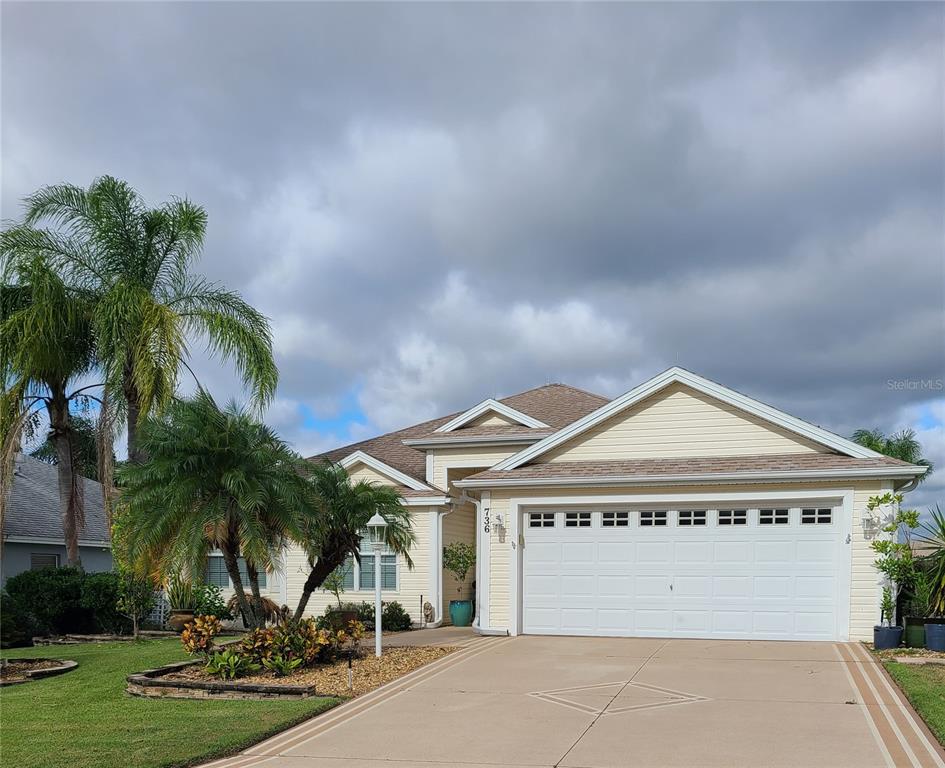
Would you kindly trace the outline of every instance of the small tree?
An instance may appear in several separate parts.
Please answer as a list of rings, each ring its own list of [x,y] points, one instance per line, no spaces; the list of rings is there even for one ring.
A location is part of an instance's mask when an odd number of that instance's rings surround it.
[[[911,534],[919,525],[917,510],[904,510],[899,507],[903,499],[902,494],[887,493],[883,495],[871,497],[868,501],[867,508],[870,512],[883,507],[893,507],[894,512],[882,530],[889,538],[877,539],[871,543],[871,547],[879,556],[873,565],[887,578],[889,595],[893,610],[887,610],[884,589],[884,606],[881,619],[891,626],[894,619],[895,609],[899,594],[903,588],[911,587],[916,577],[916,565],[911,540]]]
[[[326,577],[322,585],[323,590],[333,594],[340,610],[342,606],[341,594],[345,593],[344,584],[345,580],[353,568],[350,562],[346,561],[345,563],[339,566]]]
[[[446,569],[451,572],[459,583],[457,591],[460,595],[469,570],[474,568],[476,561],[476,552],[473,546],[464,542],[454,542],[444,547],[443,554],[443,564]]]
[[[145,559],[134,560],[131,556],[128,546],[127,516],[122,508],[114,512],[111,532],[115,567],[119,577],[117,608],[120,613],[132,621],[133,638],[138,639],[141,621],[148,616],[155,606],[156,599],[154,582],[148,574],[148,565]]]

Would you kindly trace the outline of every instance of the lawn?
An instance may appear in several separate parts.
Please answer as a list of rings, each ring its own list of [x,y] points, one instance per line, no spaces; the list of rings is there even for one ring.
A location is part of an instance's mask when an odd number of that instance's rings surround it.
[[[185,658],[177,639],[120,643],[92,644],[13,649],[3,654],[8,657],[52,657],[73,659],[79,663],[78,669],[60,676],[0,689],[0,749],[3,764],[23,768],[161,768],[190,765],[218,756],[234,752],[336,704],[338,699],[316,698],[300,701],[231,701],[163,700],[132,697],[124,692],[126,675]]]
[[[945,665],[910,665],[893,662],[884,662],[885,668],[896,681],[916,710],[922,717],[941,743],[945,746]]]

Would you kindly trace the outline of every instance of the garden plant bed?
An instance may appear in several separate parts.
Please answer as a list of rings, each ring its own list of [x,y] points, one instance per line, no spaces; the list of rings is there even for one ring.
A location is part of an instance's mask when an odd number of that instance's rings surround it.
[[[66,660],[27,658],[11,660],[3,666],[0,672],[0,686],[13,685],[62,674],[78,667],[76,661]]]
[[[327,696],[343,698],[361,695],[411,672],[454,651],[455,647],[436,647],[426,646],[390,648],[379,659],[372,654],[352,660],[353,689],[348,689],[348,661],[342,658],[333,663],[302,669],[283,677],[277,677],[268,672],[260,672],[234,680],[222,681],[204,670],[203,662],[183,662],[129,676],[127,690],[134,695],[151,697],[237,699],[302,699],[314,696]]]

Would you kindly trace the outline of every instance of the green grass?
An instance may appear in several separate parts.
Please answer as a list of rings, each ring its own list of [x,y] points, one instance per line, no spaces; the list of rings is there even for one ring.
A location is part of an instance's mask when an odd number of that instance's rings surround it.
[[[893,662],[884,662],[885,668],[899,685],[913,706],[942,744],[945,745],[945,665],[910,665]]]
[[[126,675],[186,658],[177,639],[132,642],[11,649],[5,657],[50,657],[76,660],[80,667],[63,675],[0,689],[0,763],[21,768],[166,768],[189,765],[237,751],[337,704],[338,699],[316,698],[299,701],[223,701],[152,699],[131,696],[124,692]]]

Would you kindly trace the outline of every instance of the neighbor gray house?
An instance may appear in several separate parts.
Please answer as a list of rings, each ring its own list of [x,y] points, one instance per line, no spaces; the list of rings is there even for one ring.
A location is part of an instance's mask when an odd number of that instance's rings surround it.
[[[22,454],[17,454],[13,479],[3,527],[3,544],[0,553],[0,571],[3,583],[9,577],[27,570],[52,566],[57,567],[66,564],[66,553],[60,515],[56,467]],[[112,559],[109,528],[106,521],[101,484],[83,477],[84,491],[85,525],[80,531],[79,540],[82,565],[87,572],[108,571],[112,569]]]

